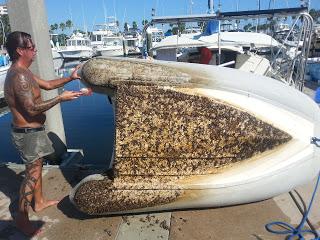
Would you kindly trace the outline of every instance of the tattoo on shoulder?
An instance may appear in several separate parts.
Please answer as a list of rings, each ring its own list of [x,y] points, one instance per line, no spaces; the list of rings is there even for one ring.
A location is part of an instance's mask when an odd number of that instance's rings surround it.
[[[15,92],[20,95],[20,94],[31,93],[32,91],[32,81],[29,76],[26,76],[26,74],[17,73],[14,78],[15,78],[13,82],[14,82],[14,84]]]
[[[19,103],[24,109],[28,113],[32,116],[34,116],[45,111],[46,111],[52,107],[60,102],[60,98],[58,97],[53,98],[49,100],[43,101],[40,98],[39,101],[35,101],[35,99],[33,89],[35,87],[39,87],[34,81],[32,76],[33,75],[25,72],[21,72],[17,70],[12,78],[14,93],[16,98]]]
[[[32,80],[28,75],[29,74],[18,71],[16,73],[15,71],[12,81],[13,86],[15,95],[16,95],[17,99],[20,103],[25,109],[29,109],[33,107],[34,103],[34,97],[32,87],[33,87]]]

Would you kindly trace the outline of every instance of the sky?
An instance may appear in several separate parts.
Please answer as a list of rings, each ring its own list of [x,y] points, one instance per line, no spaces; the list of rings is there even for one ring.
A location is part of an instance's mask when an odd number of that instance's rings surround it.
[[[96,24],[103,23],[106,16],[115,16],[120,24],[120,29],[123,29],[124,22],[128,22],[132,27],[132,22],[136,21],[139,28],[142,28],[141,23],[144,18],[150,21],[152,8],[156,9],[155,16],[167,16],[206,13],[208,8],[208,0],[44,0],[46,7],[49,25],[56,23],[59,24],[70,19],[77,29],[92,31],[93,25]],[[220,1],[221,7],[221,11],[237,11],[254,10],[258,9],[258,4],[259,0],[214,0],[215,10],[217,10]],[[275,8],[296,7],[300,6],[300,0],[260,0],[261,9],[268,9],[270,1],[271,7]],[[311,8],[320,9],[320,0],[311,0]],[[0,0],[0,3],[5,3],[5,0]]]

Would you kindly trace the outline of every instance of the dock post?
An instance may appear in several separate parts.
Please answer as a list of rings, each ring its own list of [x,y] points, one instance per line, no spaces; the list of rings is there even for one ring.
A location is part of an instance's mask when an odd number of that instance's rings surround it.
[[[12,31],[22,31],[31,34],[33,40],[38,50],[36,59],[30,68],[33,73],[39,76],[43,79],[50,80],[56,78],[54,70],[53,61],[49,36],[48,21],[44,1],[42,0],[9,0],[7,3],[9,19]],[[66,151],[66,140],[60,104],[58,104],[46,112],[47,119],[46,122],[46,129],[48,130],[50,139],[53,141],[53,145],[56,151],[54,155],[49,157],[56,162]],[[43,100],[45,100],[56,97],[58,94],[58,89],[41,92]]]

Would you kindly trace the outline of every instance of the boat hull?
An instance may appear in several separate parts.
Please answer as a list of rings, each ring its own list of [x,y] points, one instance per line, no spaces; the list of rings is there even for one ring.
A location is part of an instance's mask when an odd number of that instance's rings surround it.
[[[0,69],[0,97],[1,99],[4,98],[4,86],[5,80],[7,73],[8,69],[10,68],[11,64],[9,64],[5,66],[1,66]]]
[[[52,49],[52,53],[53,61],[54,68],[56,71],[60,68],[62,67],[63,63],[63,58],[62,56],[59,52],[58,53],[56,49]]]
[[[304,94],[276,80],[227,68],[192,64],[157,61],[152,62],[130,59],[97,59],[86,62],[82,69],[82,79],[96,91],[111,95],[116,103],[115,116],[116,125],[113,176],[92,175],[81,181],[72,191],[70,195],[71,201],[82,211],[92,215],[103,214],[116,214],[192,208],[205,208],[247,203],[263,200],[288,191],[313,179],[320,168],[318,147],[310,143],[311,137],[319,136],[320,111],[317,105]]]
[[[108,57],[123,57],[124,55],[124,53],[123,48],[119,48],[121,49],[97,49],[97,52],[99,56]]]
[[[93,55],[93,51],[91,50],[62,50],[58,52],[61,54],[61,55],[63,59],[88,59],[92,57]]]

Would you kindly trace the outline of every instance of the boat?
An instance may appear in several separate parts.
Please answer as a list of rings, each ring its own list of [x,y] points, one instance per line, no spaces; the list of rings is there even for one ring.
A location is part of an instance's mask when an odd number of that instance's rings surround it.
[[[308,12],[308,8],[304,6],[297,8],[291,8],[260,10],[229,12],[218,12],[215,14],[204,14],[173,16],[153,17],[151,21],[146,25],[144,29],[146,33],[148,28],[157,24],[168,24],[172,25],[193,22],[200,23],[207,23],[206,31],[202,34],[184,34],[172,36],[168,36],[149,49],[150,44],[146,44],[147,53],[151,56],[159,60],[176,61],[193,62],[200,62],[201,52],[204,48],[212,52],[206,56],[212,55],[211,61],[202,61],[202,63],[234,68],[252,73],[268,76],[294,86],[302,91],[304,84],[307,63],[311,41],[312,25],[312,18]],[[281,42],[264,33],[242,32],[238,29],[235,29],[231,32],[222,32],[220,22],[233,21],[243,19],[253,19],[264,18],[271,19],[276,17],[280,19],[290,16],[294,16],[295,20],[287,34]]]
[[[55,71],[59,71],[58,70],[63,64],[63,58],[59,51],[60,49],[60,47],[58,41],[56,41],[56,45],[54,42],[52,37],[50,41],[52,55],[54,68]],[[52,33],[51,35],[53,35]],[[56,33],[55,35],[57,35]]]
[[[91,45],[94,50],[99,46],[102,46],[103,44],[103,39],[104,37],[113,35],[113,31],[111,30],[109,24],[107,23],[103,23],[105,24],[95,24],[93,28],[93,30],[91,36]]]
[[[320,150],[318,146],[320,133],[320,109],[312,99],[289,85],[271,78],[241,71],[236,69],[200,64],[125,58],[95,58],[86,62],[81,68],[81,80],[95,91],[109,95],[115,103],[115,117],[114,158],[112,169],[104,174],[94,174],[85,178],[73,188],[70,194],[71,202],[81,211],[90,215],[104,215],[134,213],[182,209],[218,207],[249,203],[264,200],[289,191],[314,179],[320,170]]]
[[[55,71],[58,71],[59,69],[63,64],[63,58],[59,51],[60,50],[60,46],[58,36],[58,34],[55,34],[51,33],[50,36],[50,42],[52,55],[54,68]]]
[[[141,31],[137,29],[132,29],[130,28],[129,30],[124,32],[123,37],[124,44],[125,48],[125,51],[126,55],[134,55],[141,54],[143,46],[143,37],[142,39]]]
[[[77,32],[77,33],[72,34],[70,38],[68,39],[67,40],[67,46],[63,48],[62,46],[58,51],[61,55],[62,55],[63,59],[69,60],[82,59],[88,59],[92,57],[93,55],[93,50],[90,45],[90,41],[88,37],[81,33]]]
[[[162,30],[156,27],[150,27],[147,29],[147,33],[151,34],[151,38],[152,46],[155,46],[153,45],[159,42],[164,38],[164,34]]]
[[[184,62],[195,63],[200,63],[201,53],[201,48],[206,48],[210,50],[212,57],[208,64],[232,67],[245,71],[264,75],[268,74],[271,65],[269,59],[265,55],[271,52],[276,52],[280,46],[280,43],[269,35],[263,33],[245,32],[231,32],[215,30],[212,33],[210,24],[216,25],[220,25],[219,22],[212,21],[207,24],[206,32],[200,33],[192,33],[168,36],[157,43],[149,50],[152,52],[156,52],[156,59],[159,60]]]
[[[290,31],[291,29],[288,23],[284,23],[280,22],[276,24],[275,24],[273,33],[273,37],[279,41],[282,42],[286,37]]]
[[[124,56],[123,37],[119,32],[118,23],[115,17],[111,16],[109,17],[105,17],[105,21],[107,21],[103,24],[98,24],[94,26],[94,30],[92,33],[92,40],[91,45],[94,49],[95,55],[100,56],[109,56],[111,57]]]
[[[1,103],[0,105],[4,105],[2,103],[4,100],[4,85],[8,69],[10,68],[11,64],[12,63],[8,60],[8,56],[4,55],[1,55],[0,58],[0,103]]]
[[[320,57],[320,24],[315,24],[314,26],[312,39],[310,51],[310,57]]]
[[[179,36],[175,35],[169,36],[165,38],[160,42],[154,45],[152,49],[153,51],[157,51],[157,53],[164,49],[174,49],[196,47],[201,47],[216,48],[220,45],[222,47],[240,47],[243,51],[252,49],[260,51],[265,51],[263,50],[272,48],[276,49],[280,46],[279,42],[270,36],[266,34],[262,33],[246,32],[222,32],[218,33],[213,33],[209,35],[203,34],[182,34]]]
[[[202,28],[197,26],[198,27],[194,26],[187,26],[183,31],[182,33],[185,34],[197,34],[195,33],[201,34],[202,32]]]
[[[99,56],[116,57],[124,56],[123,37],[124,36],[118,35],[110,35],[112,36],[107,36],[103,37],[102,42],[103,40],[103,45],[101,45],[97,46],[96,51]]]
[[[258,49],[269,48],[274,48],[279,47],[279,42],[270,36],[266,34],[262,33],[246,32],[220,32],[220,42],[222,46],[240,46],[243,48],[250,49],[252,46]],[[168,36],[158,43],[154,45],[153,50],[156,50],[162,48],[178,47],[183,47],[183,45],[187,45],[187,47],[196,47],[201,46],[205,47],[216,46],[218,45],[218,41],[219,33],[213,33],[209,35],[203,34],[182,34],[179,36],[176,35]]]
[[[96,24],[94,25],[91,37],[91,45],[96,55],[100,55],[100,53],[98,49],[104,48],[106,44],[105,43],[105,39],[109,37],[115,36],[119,36],[119,30],[117,21],[115,17],[111,16],[109,17],[105,17],[105,23],[101,24]]]
[[[63,64],[63,58],[61,54],[59,52],[59,48],[55,47],[53,47],[51,48],[53,60],[54,70],[57,71]]]

